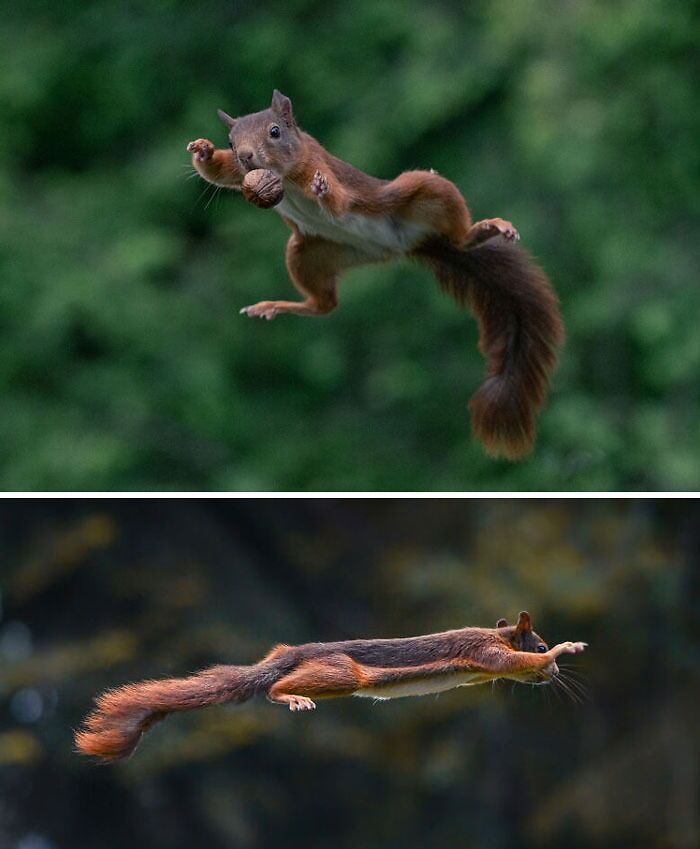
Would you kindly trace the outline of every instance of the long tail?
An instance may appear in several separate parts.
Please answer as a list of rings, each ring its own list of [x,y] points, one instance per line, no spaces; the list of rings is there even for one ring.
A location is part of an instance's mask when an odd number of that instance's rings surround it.
[[[494,239],[470,250],[459,250],[443,240],[432,240],[413,252],[413,256],[431,267],[442,289],[449,293],[461,304],[468,304],[477,318],[480,333],[479,348],[487,360],[486,380],[470,400],[473,433],[482,441],[489,455],[516,460],[531,452],[535,440],[536,418],[544,403],[550,379],[564,335],[557,298],[545,274],[522,248],[499,239]]]
[[[75,734],[75,747],[80,753],[93,756],[105,761],[111,761],[126,757],[133,752],[144,732],[171,712],[184,711],[226,702],[240,703],[269,688],[280,675],[273,665],[258,664],[251,666],[215,666],[188,677],[176,679],[152,680],[129,684],[106,692],[97,698],[95,710],[86,717],[83,728]]]

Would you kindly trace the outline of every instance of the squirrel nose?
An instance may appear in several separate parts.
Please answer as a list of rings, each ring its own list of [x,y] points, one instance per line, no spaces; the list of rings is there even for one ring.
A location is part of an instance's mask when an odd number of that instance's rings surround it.
[[[245,149],[239,149],[237,152],[238,157],[242,164],[247,165],[251,163],[254,155],[252,150],[243,148]]]

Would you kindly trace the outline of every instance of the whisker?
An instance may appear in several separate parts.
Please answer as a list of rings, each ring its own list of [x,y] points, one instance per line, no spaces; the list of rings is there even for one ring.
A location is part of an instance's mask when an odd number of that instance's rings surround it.
[[[576,685],[583,692],[588,693],[587,682],[581,673],[576,671],[569,667],[560,667],[559,670],[560,674],[569,682]]]
[[[564,679],[560,676],[556,676],[554,680],[556,680],[563,690],[571,699],[571,700],[577,704],[581,704],[582,700],[579,694],[574,691]]]
[[[560,670],[560,674],[563,680],[574,690],[580,695],[582,699],[586,700],[590,698],[590,694],[586,686],[581,682],[571,678],[566,675],[562,675]]]
[[[559,678],[556,677],[552,679],[553,686],[553,690],[558,697],[560,702],[564,702],[570,699],[570,695],[565,688]]]
[[[557,685],[557,681],[556,677],[552,679],[550,690],[560,703],[563,698],[559,690]]]
[[[217,196],[221,188],[220,186],[215,186],[214,191],[204,207],[205,211]]]
[[[204,188],[193,205],[197,206],[199,203],[205,196],[209,190],[213,187],[211,183],[206,183]]]
[[[559,664],[559,668],[565,670],[569,673],[574,676],[581,677],[581,678],[585,677],[581,671],[575,667],[567,664]]]

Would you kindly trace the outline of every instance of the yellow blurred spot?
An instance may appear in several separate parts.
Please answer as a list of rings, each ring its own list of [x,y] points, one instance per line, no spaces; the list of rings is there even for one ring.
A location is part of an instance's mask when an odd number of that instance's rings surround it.
[[[134,657],[138,650],[139,640],[136,635],[126,630],[114,630],[97,635],[91,639],[67,643],[43,652],[38,652],[26,659],[4,666],[0,675],[0,686],[10,689],[30,686],[47,680],[62,681],[95,669],[100,669],[115,664],[127,661]]]
[[[41,747],[35,736],[28,731],[18,730],[0,733],[0,766],[34,763],[41,757],[42,751]]]
[[[84,565],[90,555],[96,550],[105,548],[112,544],[118,535],[118,529],[115,521],[106,514],[92,514],[84,517],[69,527],[42,535],[31,553],[24,562],[20,563],[10,584],[10,591],[16,600],[23,601],[35,595],[66,575]]]

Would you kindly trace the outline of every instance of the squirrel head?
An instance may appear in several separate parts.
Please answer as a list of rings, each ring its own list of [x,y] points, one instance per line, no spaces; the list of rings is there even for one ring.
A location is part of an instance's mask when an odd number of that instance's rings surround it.
[[[537,653],[546,653],[549,648],[545,641],[532,629],[531,619],[528,611],[521,611],[516,625],[512,626],[504,619],[499,619],[496,626],[503,638],[517,651]],[[532,683],[548,683],[558,672],[557,664],[553,661],[546,669],[529,674],[525,677],[517,676],[519,680],[523,680]]]
[[[233,118],[221,110],[217,113],[229,131],[229,144],[242,169],[246,171],[257,169],[269,169],[283,177],[294,168],[302,146],[301,134],[294,118],[290,99],[275,89],[270,107],[266,110],[237,118]]]
[[[502,635],[511,645],[515,650],[520,651],[543,653],[547,651],[549,647],[541,637],[532,630],[531,617],[527,611],[521,611],[516,625],[510,626],[506,619],[499,619],[496,626],[499,630],[503,629]]]

